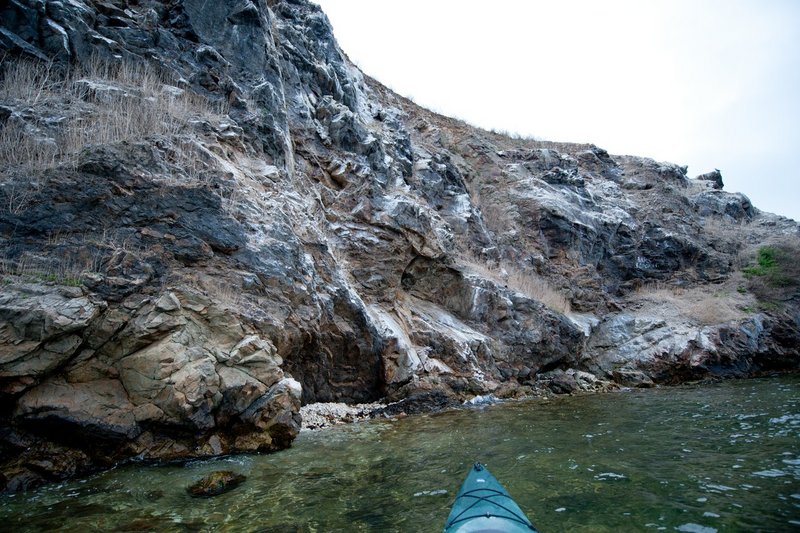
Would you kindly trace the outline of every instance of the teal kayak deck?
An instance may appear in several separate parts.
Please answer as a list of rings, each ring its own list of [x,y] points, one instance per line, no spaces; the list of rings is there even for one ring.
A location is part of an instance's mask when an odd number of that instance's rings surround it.
[[[456,498],[445,526],[444,533],[524,533],[538,532],[498,480],[480,463],[476,463],[469,472]]]

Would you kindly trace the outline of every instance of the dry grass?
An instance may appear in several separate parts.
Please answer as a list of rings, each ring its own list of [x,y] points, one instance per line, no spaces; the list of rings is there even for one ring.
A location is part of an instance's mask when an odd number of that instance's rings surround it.
[[[510,265],[506,265],[505,269],[508,273],[507,283],[508,287],[529,297],[542,303],[549,308],[564,314],[570,313],[571,307],[569,300],[559,291],[552,286],[547,280],[533,273],[512,268],[509,270]]]
[[[64,71],[58,68],[52,63],[27,60],[9,60],[3,56],[2,82],[0,82],[0,99],[7,101],[23,101],[34,107],[46,99],[57,95],[63,88]]]
[[[524,295],[543,304],[550,309],[563,314],[571,313],[571,305],[568,299],[546,279],[532,272],[523,270],[514,264],[504,261],[492,266],[474,257],[461,262],[467,269],[497,284]]]
[[[8,168],[17,168],[23,170],[32,170],[51,167],[57,162],[59,150],[53,139],[37,139],[17,123],[10,123],[0,130],[0,160]]]
[[[106,144],[125,140],[140,139],[155,135],[174,135],[185,129],[189,120],[195,117],[222,116],[226,110],[223,106],[214,104],[199,95],[175,87],[148,63],[111,63],[93,60],[85,69],[70,80],[68,88],[80,99],[97,102],[97,111],[87,119],[71,124],[66,145],[74,147],[81,147],[86,144]]]
[[[25,255],[14,260],[0,259],[0,274],[7,276],[14,276],[27,281],[38,282],[51,282],[61,285],[80,286],[83,275],[90,272],[99,272],[102,267],[103,254],[99,251],[89,254],[83,254],[63,251],[57,255],[47,257],[31,255]]]
[[[55,165],[58,159],[58,148],[53,140],[36,139],[17,124],[11,123],[0,129],[0,182],[3,194],[2,207],[12,213],[17,214],[28,207],[41,186],[40,171]],[[21,176],[24,179],[13,179]]]
[[[711,237],[712,246],[717,249],[733,254],[739,253],[746,244],[743,240],[743,236],[748,234],[743,223],[729,218],[718,216],[708,216],[702,218],[702,225],[698,229],[704,234]]]
[[[214,104],[199,95],[175,87],[169,79],[148,63],[92,61],[78,70],[69,71],[59,70],[49,63],[28,61],[4,61],[0,83],[0,98],[16,108],[29,107],[37,115],[49,118],[56,112],[57,117],[48,124],[23,123],[18,119],[9,120],[0,132],[0,166],[4,167],[6,175],[24,175],[45,170],[59,164],[71,164],[86,145],[140,140],[161,135],[173,136],[187,129],[192,118],[222,118],[226,111],[223,105]]]
[[[101,234],[93,235],[74,236],[60,231],[49,234],[44,242],[44,248],[38,252],[27,251],[13,258],[0,256],[0,276],[15,276],[25,281],[38,282],[52,282],[56,284],[78,286],[87,274],[93,273],[109,275],[118,275],[131,265],[140,263],[151,252],[129,237],[123,238],[114,235],[113,230],[104,230]]]
[[[667,307],[672,308],[676,313],[685,317],[696,323],[707,326],[720,324],[744,318],[755,307],[755,300],[752,294],[742,290],[744,279],[739,275],[734,275],[722,285],[697,286],[687,289],[676,287],[670,287],[663,283],[655,282],[645,284],[633,295],[633,300],[646,306],[658,307],[663,315]]]

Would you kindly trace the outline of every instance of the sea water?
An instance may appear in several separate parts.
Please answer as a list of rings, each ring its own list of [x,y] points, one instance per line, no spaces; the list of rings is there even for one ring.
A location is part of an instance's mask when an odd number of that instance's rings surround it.
[[[485,463],[541,531],[674,531],[711,533],[717,531],[800,531],[800,376],[770,378],[509,403],[395,420],[377,420],[301,434],[291,449],[271,455],[246,455],[168,465],[130,464],[98,475],[0,499],[0,529],[8,531],[89,531],[440,532],[462,480],[475,460]],[[233,470],[247,476],[247,482],[227,493],[207,499],[191,498],[185,487],[213,470]]]

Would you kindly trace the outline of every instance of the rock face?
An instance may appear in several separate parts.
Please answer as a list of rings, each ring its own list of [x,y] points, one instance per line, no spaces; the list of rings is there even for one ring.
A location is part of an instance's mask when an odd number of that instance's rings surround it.
[[[746,268],[760,247],[777,247],[790,258],[800,243],[798,223],[756,210],[744,195],[723,191],[720,172],[689,179],[685,167],[629,156],[613,156],[595,146],[510,139],[419,108],[358,71],[338,48],[325,15],[307,0],[123,2],[12,0],[0,7],[0,48],[8,51],[0,99],[0,245],[3,277],[0,289],[0,458],[5,490],[17,490],[130,458],[176,458],[288,447],[300,427],[300,402],[370,402],[383,398],[415,405],[449,405],[479,394],[514,395],[541,384],[556,392],[668,383],[714,375],[750,375],[767,370],[799,367],[800,313],[797,276],[784,276],[773,291],[751,292]]]
[[[45,460],[54,452],[25,449],[32,438],[46,440],[67,457],[84,451],[86,464],[108,465],[119,459],[140,455],[150,458],[174,459],[194,454],[209,455],[241,450],[264,451],[286,448],[299,430],[300,384],[281,371],[282,361],[273,344],[207,298],[197,293],[165,291],[155,299],[134,295],[113,308],[101,300],[91,301],[80,288],[39,285],[6,285],[0,310],[4,320],[3,355],[0,379],[3,402],[12,425],[4,428],[8,455],[12,457],[8,471],[17,476],[31,467],[32,461]],[[12,476],[8,482],[15,488]]]

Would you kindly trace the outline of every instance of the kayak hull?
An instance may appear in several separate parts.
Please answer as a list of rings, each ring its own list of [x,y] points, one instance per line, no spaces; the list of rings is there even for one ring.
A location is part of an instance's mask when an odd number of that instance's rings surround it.
[[[499,482],[483,465],[476,463],[467,476],[456,498],[444,529],[444,533],[536,533],[538,532],[506,490]]]
[[[448,533],[530,533],[535,530],[521,524],[501,518],[493,517],[480,517],[469,520],[470,521],[445,530]]]

